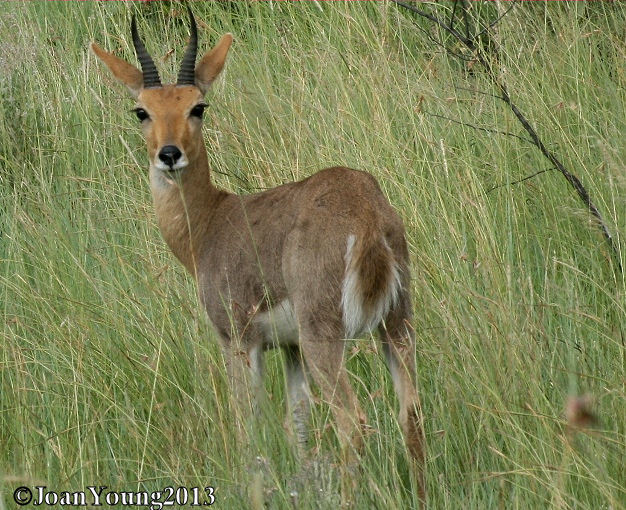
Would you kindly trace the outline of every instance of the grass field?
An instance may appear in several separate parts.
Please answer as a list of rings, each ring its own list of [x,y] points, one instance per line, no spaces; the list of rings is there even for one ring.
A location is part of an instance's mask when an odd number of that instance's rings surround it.
[[[324,167],[340,164],[371,171],[406,223],[411,254],[416,315],[418,375],[428,444],[427,481],[430,508],[626,509],[626,283],[595,224],[561,175],[551,170],[518,184],[510,183],[551,166],[529,142],[433,117],[432,113],[491,129],[526,135],[479,70],[442,52],[417,26],[434,35],[433,28],[387,2],[242,2],[194,4],[203,51],[229,30],[236,39],[225,71],[208,95],[205,134],[215,183],[228,190],[247,193],[304,177]],[[146,151],[129,97],[87,48],[91,39],[134,62],[128,18],[137,11],[141,31],[165,81],[173,81],[189,29],[179,3],[2,2],[0,12],[0,510],[14,509],[13,492],[19,486],[75,491],[101,484],[120,491],[155,490],[168,486],[215,486],[217,508],[280,508],[335,508],[339,499],[335,438],[326,406],[316,405],[309,446],[320,461],[300,465],[283,432],[284,377],[280,352],[268,353],[269,404],[246,445],[234,441],[221,354],[195,295],[194,283],[168,250],[157,229],[148,185]],[[499,65],[513,98],[546,143],[585,184],[614,234],[623,265],[626,224],[626,3],[520,3],[498,24]],[[418,502],[409,475],[390,378],[373,339],[363,338],[350,345],[347,364],[373,429],[363,454],[354,509],[415,508]],[[568,399],[587,395],[593,400],[594,428],[570,430],[564,415]],[[472,4],[472,12],[496,17],[499,3]],[[438,5],[441,15],[452,4]]]

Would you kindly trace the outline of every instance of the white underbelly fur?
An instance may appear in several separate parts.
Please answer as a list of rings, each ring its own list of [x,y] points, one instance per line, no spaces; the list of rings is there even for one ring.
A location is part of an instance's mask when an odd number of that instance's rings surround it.
[[[256,316],[254,322],[260,326],[263,332],[266,343],[276,343],[280,345],[295,345],[299,344],[298,326],[293,308],[289,300],[285,299],[266,312],[260,313]]]

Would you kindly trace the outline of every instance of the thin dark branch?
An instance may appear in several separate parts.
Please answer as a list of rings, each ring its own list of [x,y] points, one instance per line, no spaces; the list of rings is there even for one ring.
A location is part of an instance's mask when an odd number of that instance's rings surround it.
[[[466,3],[465,0],[461,0],[462,5],[464,22],[465,30],[465,34],[467,39],[470,39],[469,24],[469,22],[467,12],[468,14],[468,8]]]
[[[418,30],[425,34],[427,38],[436,45],[442,48],[447,52],[448,50],[443,43],[434,38],[427,30],[418,25],[417,26]]]
[[[440,43],[441,46],[445,49],[446,53],[455,57],[465,62],[470,62],[475,61],[475,58],[471,56],[470,57],[466,56],[454,51],[447,48]]]
[[[506,186],[511,186],[523,182],[543,173],[556,169],[554,166],[549,168],[543,169],[531,175],[525,177],[516,181],[495,186],[487,190],[484,194],[487,194],[496,189]]]
[[[458,85],[453,85],[456,91],[457,90],[463,90],[468,91],[474,93],[496,98],[502,100],[503,100],[502,96],[488,92],[478,90],[467,87],[457,86]]]
[[[416,24],[416,28],[422,32],[430,41],[441,48],[447,53],[459,59],[464,61],[469,62],[473,60],[473,58],[462,55],[446,47],[444,43],[438,40],[430,34],[427,30],[420,26]]]
[[[338,53],[343,62],[346,67],[349,74],[352,75],[352,71],[351,67],[344,56],[340,50]]]
[[[471,39],[465,37],[454,29],[450,27],[436,17],[409,4],[407,4],[398,0],[391,0],[395,3],[426,18],[435,23],[462,42],[467,45],[469,44],[473,46]]]
[[[492,62],[475,43],[475,39],[469,36],[469,24],[467,20],[467,6],[462,2],[465,20],[466,37],[453,28],[447,25],[435,16],[411,5],[395,0],[391,1],[435,23],[441,28],[453,36],[473,52],[476,59],[485,69],[489,77],[502,94],[501,98],[510,108],[529,135],[533,143],[551,163],[565,178],[574,189],[580,198],[597,221],[608,245],[613,254],[618,268],[621,273],[622,269],[618,251],[611,234],[599,210],[591,199],[588,192],[576,175],[567,170],[562,162],[545,146],[535,130],[510,97],[505,83],[493,67]],[[493,23],[487,28],[492,28],[495,23]]]
[[[259,188],[251,186],[247,180],[236,174],[225,172],[212,168],[211,171],[212,172],[234,179],[238,181],[243,185],[243,189],[250,190],[261,190],[265,188]]]
[[[478,130],[490,133],[499,134],[516,138],[534,145],[536,144],[532,140],[528,138],[522,137],[513,133],[494,129],[479,126],[469,123],[464,122],[454,119],[438,114],[433,113],[426,111],[422,111],[422,113],[435,117],[447,120],[454,123],[472,128]]]
[[[446,53],[447,53],[465,62],[471,62],[475,61],[475,57],[469,57],[453,51],[448,48],[445,48]]]
[[[483,28],[480,32],[473,37],[474,40],[477,40],[482,34],[486,32],[492,28],[507,14],[512,10],[515,5],[516,1],[517,0],[510,0],[511,4],[508,9],[507,9],[497,18],[491,23],[487,26]]]
[[[588,192],[576,175],[568,171],[559,159],[550,151],[546,148],[536,133],[527,120],[515,105],[509,99],[507,102],[520,122],[521,122],[539,149],[544,155],[562,174],[568,182],[574,189],[585,204],[590,212],[596,219],[612,252],[614,254],[618,269],[622,272],[622,268],[619,256],[619,252],[599,210],[593,202]]]
[[[453,27],[454,23],[457,6],[459,2],[459,0],[454,0],[454,2],[452,12],[450,18],[449,26],[452,27]]]

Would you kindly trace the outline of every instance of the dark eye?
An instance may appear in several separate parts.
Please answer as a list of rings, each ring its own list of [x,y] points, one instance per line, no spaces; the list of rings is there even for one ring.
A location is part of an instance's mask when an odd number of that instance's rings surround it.
[[[149,116],[147,112],[142,108],[137,108],[133,110],[139,120],[142,122],[147,119],[149,118]]]
[[[190,112],[190,116],[193,116],[198,118],[202,118],[205,109],[207,105],[203,104],[198,104],[192,108]]]

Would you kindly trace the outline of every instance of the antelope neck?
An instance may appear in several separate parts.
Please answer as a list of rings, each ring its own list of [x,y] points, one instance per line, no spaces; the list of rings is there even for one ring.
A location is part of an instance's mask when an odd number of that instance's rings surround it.
[[[192,275],[197,276],[196,272],[199,254],[204,238],[215,213],[218,204],[228,194],[224,191],[218,190],[211,182],[206,152],[204,147],[195,161],[191,161],[178,178],[171,181],[167,185],[163,185],[163,177],[158,174],[161,170],[151,169],[150,176],[152,193],[157,220],[162,234],[167,244],[175,255]]]

